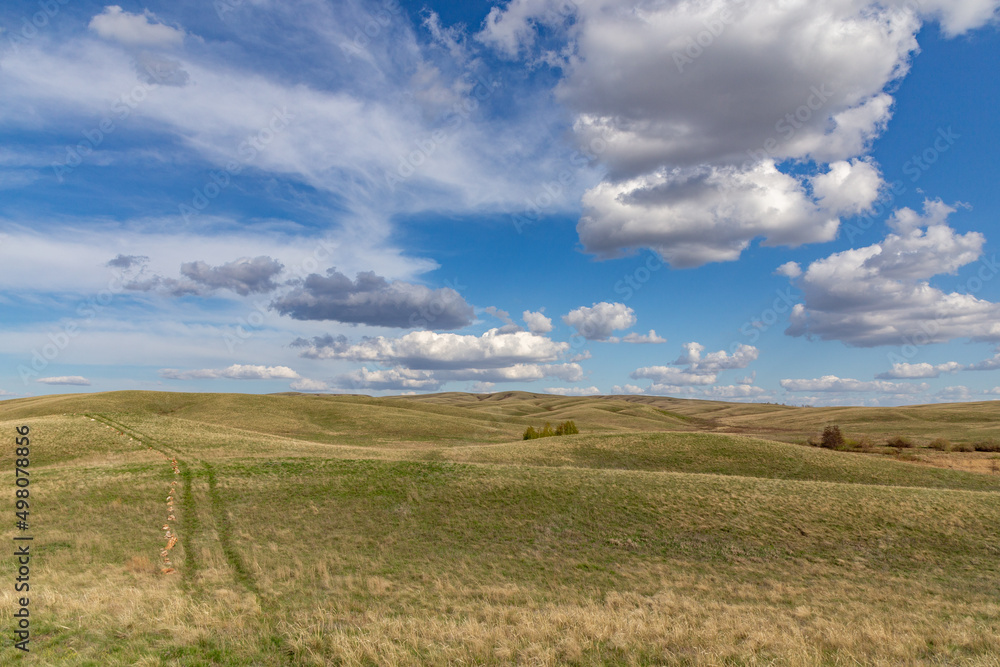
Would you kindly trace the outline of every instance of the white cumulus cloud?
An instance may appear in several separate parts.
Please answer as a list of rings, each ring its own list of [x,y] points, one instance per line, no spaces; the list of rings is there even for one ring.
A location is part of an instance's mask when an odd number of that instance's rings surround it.
[[[91,382],[87,378],[80,376],[57,376],[55,377],[46,377],[36,379],[36,382],[51,385],[65,385],[86,386],[90,386]]]
[[[936,378],[945,373],[954,373],[964,369],[963,365],[956,362],[950,362],[934,365],[927,363],[922,363],[912,364],[903,362],[893,364],[891,370],[877,375],[875,379],[905,379],[928,378]]]
[[[93,17],[89,24],[89,28],[105,39],[116,41],[129,46],[146,48],[176,46],[181,44],[185,34],[183,30],[163,24],[157,17],[147,10],[142,14],[134,14],[123,10],[120,6],[113,5],[104,7],[103,12]]]
[[[585,249],[605,258],[639,247],[653,248],[677,268],[736,259],[755,238],[769,245],[796,245],[834,239],[842,216],[854,215],[870,207],[883,183],[876,164],[866,158],[874,139],[884,131],[893,112],[893,84],[905,77],[918,47],[917,34],[927,22],[938,21],[947,36],[955,36],[995,21],[996,0],[885,0],[799,0],[683,1],[591,0],[571,3],[552,0],[514,0],[492,9],[477,38],[506,56],[558,65],[563,75],[556,96],[575,113],[574,130],[579,145],[598,155],[609,171],[605,180],[585,193],[578,231]],[[815,163],[820,174],[812,176],[779,171],[775,165],[789,160]]]
[[[794,336],[814,336],[826,340],[837,340],[860,347],[948,342],[958,338],[1000,342],[1000,304],[980,299],[973,294],[975,283],[982,285],[982,276],[992,277],[1000,271],[995,257],[983,261],[975,280],[969,280],[964,291],[946,292],[930,284],[930,279],[937,274],[952,274],[981,257],[985,237],[977,232],[958,233],[947,224],[947,217],[956,210],[940,202],[927,200],[922,215],[907,208],[898,210],[888,221],[893,230],[882,242],[866,247],[839,252],[813,262],[796,281],[803,293],[804,302],[793,306],[787,334]]]
[[[590,307],[581,307],[571,311],[562,318],[565,323],[575,329],[577,333],[588,340],[603,341],[608,341],[614,331],[626,329],[634,325],[637,321],[633,309],[621,303],[600,302],[594,304]]]
[[[294,391],[305,392],[321,392],[328,391],[330,388],[326,382],[307,378],[300,378],[290,383],[290,389]]]
[[[292,345],[304,348],[303,357],[322,359],[345,359],[355,361],[396,364],[415,369],[497,368],[522,363],[536,363],[553,361],[570,348],[568,343],[552,341],[548,338],[528,332],[500,333],[498,329],[491,329],[480,336],[424,331],[412,332],[398,338],[377,337],[364,339],[360,343],[350,344],[344,338],[320,337],[310,340],[298,339]]]
[[[545,392],[563,396],[587,396],[598,395],[602,392],[595,386],[591,386],[587,387],[574,387],[570,388],[560,387],[549,387],[544,389]]]
[[[814,379],[783,379],[779,382],[783,388],[791,392],[877,392],[889,394],[914,394],[921,393],[927,390],[929,385],[925,383],[916,384],[906,383],[897,383],[878,380],[874,381],[861,381],[849,378],[842,378],[832,375],[827,375]]]
[[[522,314],[522,318],[530,332],[537,334],[543,334],[551,332],[553,328],[551,319],[545,316],[542,311],[536,312],[525,310]]]
[[[651,330],[646,334],[630,333],[622,337],[612,337],[608,341],[634,344],[659,344],[666,343],[667,339],[656,334],[655,330]]]
[[[176,369],[160,369],[160,376],[167,379],[185,380],[208,379],[270,380],[275,379],[296,379],[300,378],[299,374],[290,368],[283,366],[247,365],[235,364],[223,369],[204,369],[183,371]]]

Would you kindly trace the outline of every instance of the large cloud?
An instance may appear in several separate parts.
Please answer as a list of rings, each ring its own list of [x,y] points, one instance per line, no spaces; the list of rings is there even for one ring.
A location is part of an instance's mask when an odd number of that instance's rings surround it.
[[[682,1],[596,0],[583,3],[560,3],[553,0],[515,0],[491,12],[478,38],[510,57],[533,57],[536,35],[562,35],[568,45],[558,63],[564,73],[556,95],[576,113],[574,130],[581,145],[608,165],[608,179],[586,193],[578,230],[585,249],[606,257],[639,247],[652,247],[677,267],[734,259],[757,237],[774,246],[832,240],[842,216],[864,212],[874,201],[883,182],[874,165],[861,159],[890,119],[893,100],[887,89],[907,73],[911,56],[918,48],[916,34],[926,20],[939,20],[949,36],[989,23],[996,13],[997,1],[967,0],[933,2],[850,0],[811,1],[729,0]],[[775,164],[788,160],[813,161],[818,167],[815,175],[778,171]],[[536,59],[552,62],[554,49],[547,43]]]
[[[390,282],[372,272],[360,272],[354,281],[334,269],[329,269],[326,276],[315,274],[309,275],[300,287],[275,300],[272,306],[282,314],[301,320],[327,320],[353,324],[401,328],[424,328],[436,330],[458,329],[469,324],[474,320],[474,309],[453,289],[447,287],[433,290],[424,286],[398,281]]]
[[[406,368],[373,369],[363,368],[339,376],[334,383],[339,387],[352,390],[411,391],[436,391],[448,382],[475,381],[478,388],[492,388],[495,383],[514,382],[529,382],[550,378],[556,378],[571,382],[579,381],[584,376],[579,364],[564,364],[519,364],[498,368],[474,368],[443,370],[414,370]]]
[[[303,349],[302,356],[319,359],[344,359],[354,361],[396,364],[412,369],[431,370],[510,367],[516,364],[552,362],[569,349],[568,343],[553,341],[545,337],[528,332],[501,333],[496,329],[492,329],[480,336],[423,331],[413,332],[398,338],[377,337],[367,338],[356,344],[349,344],[344,337],[318,337],[311,340],[298,339],[291,344]]]
[[[354,390],[412,390],[435,391],[448,382],[475,381],[477,387],[492,387],[495,383],[516,382],[529,382],[555,377],[572,383],[583,379],[583,370],[578,364],[568,363],[564,364],[520,364],[499,368],[474,368],[451,370],[415,370],[404,368],[374,369],[362,368],[340,376],[336,380],[337,386]]]
[[[809,199],[801,183],[777,170],[770,159],[744,170],[734,167],[712,167],[659,171],[617,183],[605,182],[588,191],[583,198],[585,212],[578,225],[581,241],[589,251],[605,256],[614,256],[624,249],[646,247],[654,249],[675,267],[693,267],[710,262],[736,260],[754,237],[765,236],[768,244],[798,245],[809,242],[829,241],[835,237],[839,222],[835,215]]]
[[[292,346],[302,348],[302,356],[317,359],[345,360],[386,365],[390,368],[356,370],[338,378],[337,385],[357,389],[396,390],[435,390],[446,382],[473,381],[484,385],[507,382],[529,382],[550,377],[576,383],[585,376],[579,363],[554,363],[570,348],[567,343],[553,341],[543,336],[528,332],[492,329],[480,336],[436,333],[428,331],[412,332],[398,338],[367,338],[352,344],[346,337],[329,335],[292,341]]]
[[[1000,271],[994,259],[983,263],[976,275],[964,283],[964,291],[946,292],[931,285],[929,279],[938,274],[951,274],[980,258],[985,239],[978,231],[959,234],[947,225],[947,217],[955,210],[939,201],[926,201],[923,216],[904,207],[888,221],[893,230],[881,243],[862,248],[843,251],[813,262],[803,274],[795,279],[803,292],[804,302],[793,307],[787,334],[795,336],[816,336],[825,340],[839,340],[854,346],[900,345],[945,342],[958,338],[1000,341],[1000,304],[979,299],[971,293]]]

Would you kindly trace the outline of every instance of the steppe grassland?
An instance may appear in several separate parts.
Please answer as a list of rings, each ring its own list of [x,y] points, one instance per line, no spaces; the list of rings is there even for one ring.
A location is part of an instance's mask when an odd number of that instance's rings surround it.
[[[664,400],[657,404],[516,394],[485,398],[463,395],[395,399],[124,393],[0,402],[1,429],[28,422],[32,426],[38,586],[35,657],[51,664],[789,664],[998,664],[997,501],[995,478],[774,442],[818,431],[830,418],[861,426],[856,413]],[[974,409],[910,408],[878,416],[871,428],[948,433],[954,441],[992,433],[996,407]],[[166,491],[177,476],[184,479],[176,511],[175,574],[161,575],[159,564]],[[583,434],[524,443],[518,439],[525,426],[574,418]],[[763,434],[764,429],[788,428],[764,438],[723,433]],[[168,458],[178,458],[183,475],[174,476]],[[12,610],[12,593],[4,592],[3,609]]]

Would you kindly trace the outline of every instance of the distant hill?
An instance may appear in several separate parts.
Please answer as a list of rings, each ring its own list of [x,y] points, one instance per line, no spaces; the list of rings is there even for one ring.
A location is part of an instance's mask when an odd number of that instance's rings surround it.
[[[997,454],[936,451],[921,446],[940,436],[957,443],[997,438],[1000,402],[886,408],[800,408],[649,397],[565,397],[518,392],[387,397],[294,394],[254,395],[122,391],[0,401],[0,433],[9,434],[3,461],[12,492],[15,464],[30,472],[31,620],[34,659],[58,665],[339,665],[950,664],[990,665],[1000,653],[1000,475],[951,469],[966,461],[986,465]],[[876,445],[861,453],[809,447],[805,441],[835,422],[848,438],[907,436],[918,446],[902,451]],[[580,434],[524,441],[525,428],[572,419]],[[12,585],[0,588],[0,624],[12,629],[17,601]],[[30,453],[14,448],[15,426],[30,427]],[[19,566],[11,548],[0,554],[0,570],[14,574]],[[0,665],[15,651],[9,632],[0,638]],[[3,540],[19,536],[12,513]]]

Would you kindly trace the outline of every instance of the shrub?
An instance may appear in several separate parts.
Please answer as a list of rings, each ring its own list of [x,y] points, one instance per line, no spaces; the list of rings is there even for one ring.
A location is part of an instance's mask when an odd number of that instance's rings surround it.
[[[914,447],[913,442],[904,436],[897,436],[887,440],[886,445],[897,449],[910,448]]]
[[[840,449],[844,447],[845,443],[844,438],[838,426],[832,425],[825,428],[822,435],[821,446],[830,449]]]
[[[984,452],[1000,452],[1000,443],[990,440],[985,441],[980,441],[975,443],[974,446],[975,451]]]
[[[875,442],[867,435],[862,435],[856,439],[848,438],[845,439],[845,443],[844,450],[851,451],[870,452],[874,448]]]
[[[857,448],[863,451],[867,452],[872,450],[875,446],[875,442],[870,436],[866,435],[862,435],[858,439],[856,443]]]
[[[957,452],[971,452],[975,451],[974,445],[970,443],[957,443],[952,446],[952,451]]]
[[[947,439],[941,438],[937,438],[927,445],[930,448],[939,451],[943,451],[945,452],[952,451],[952,444]]]
[[[531,426],[527,428],[523,435],[523,440],[528,440],[540,438],[565,435],[578,434],[579,432],[578,428],[572,420],[559,424],[554,430],[550,423],[546,423],[542,429],[538,430]]]

